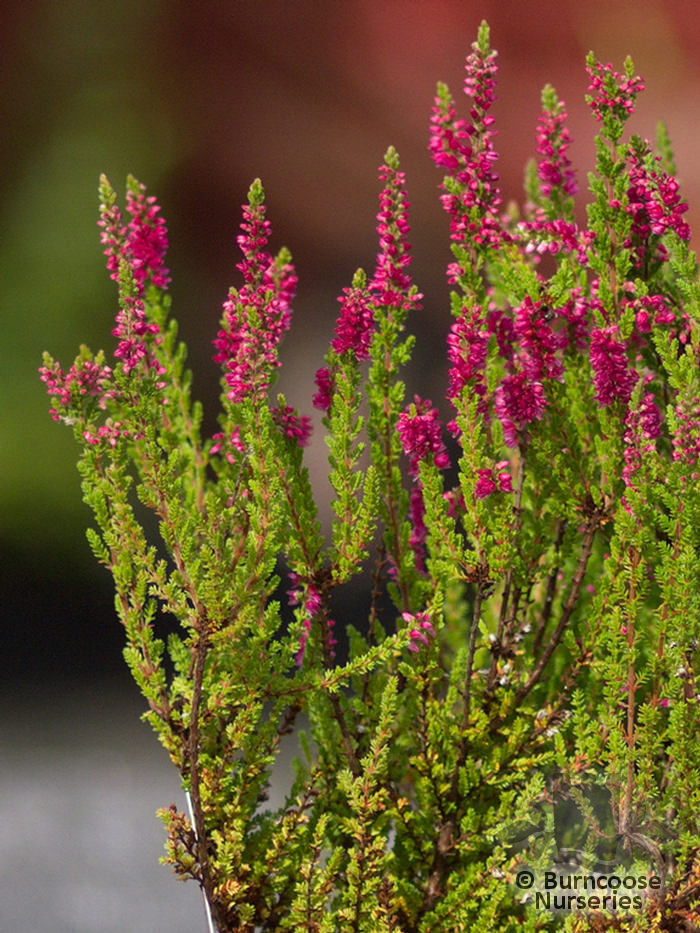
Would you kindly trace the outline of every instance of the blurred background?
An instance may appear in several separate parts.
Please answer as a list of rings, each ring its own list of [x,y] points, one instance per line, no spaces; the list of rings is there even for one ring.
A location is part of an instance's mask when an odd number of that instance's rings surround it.
[[[157,863],[163,839],[153,811],[179,798],[178,784],[161,749],[138,718],[143,706],[124,672],[109,577],[94,563],[83,534],[91,515],[81,502],[71,431],[51,421],[37,370],[45,348],[68,367],[81,343],[109,349],[117,296],[104,268],[96,223],[98,176],[104,171],[122,196],[127,172],[136,175],[159,199],[169,227],[173,301],[211,431],[215,429],[218,379],[209,348],[229,286],[237,282],[235,237],[249,184],[262,178],[274,233],[272,247],[289,246],[300,278],[293,328],[284,345],[280,390],[317,424],[308,462],[321,495],[324,488],[324,446],[311,401],[313,378],[333,331],[338,295],[360,265],[372,271],[376,251],[377,169],[389,144],[399,151],[412,205],[413,277],[426,299],[413,324],[419,348],[408,376],[409,388],[442,404],[444,340],[450,323],[444,269],[449,257],[447,222],[437,198],[440,175],[427,155],[428,122],[437,80],[446,81],[464,114],[463,63],[484,17],[500,62],[496,143],[505,201],[521,199],[524,164],[534,154],[541,88],[549,81],[567,103],[574,143],[570,151],[582,186],[593,163],[594,122],[583,100],[587,85],[583,59],[590,49],[618,70],[629,53],[647,85],[629,129],[653,140],[659,118],[668,124],[692,227],[700,220],[700,15],[688,0],[341,0],[197,0],[5,0],[0,25],[0,308],[4,354],[0,374],[0,527],[2,640],[0,662],[0,925],[5,932],[179,931],[205,929],[197,888],[175,883]]]

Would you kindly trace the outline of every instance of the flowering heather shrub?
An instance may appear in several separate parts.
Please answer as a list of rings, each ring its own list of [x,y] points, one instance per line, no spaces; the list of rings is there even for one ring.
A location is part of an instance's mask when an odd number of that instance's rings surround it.
[[[120,286],[113,362],[84,348],[67,373],[47,354],[41,372],[57,419],[72,425],[81,450],[79,472],[98,527],[88,534],[96,556],[113,574],[127,662],[149,706],[146,715],[182,776],[192,813],[164,809],[167,861],[178,875],[200,883],[216,931],[378,931],[693,930],[700,922],[700,687],[697,682],[700,627],[700,286],[668,141],[662,128],[656,155],[647,142],[624,134],[642,84],[628,61],[622,74],[588,56],[589,104],[600,129],[586,224],[577,221],[565,106],[547,86],[521,216],[503,214],[494,147],[496,60],[485,23],[466,63],[467,118],[440,85],[432,119],[431,154],[445,175],[441,188],[454,256],[447,272],[453,290],[445,392],[453,413],[446,428],[428,399],[406,400],[401,374],[414,342],[404,331],[421,298],[409,275],[408,206],[397,154],[390,148],[380,171],[379,250],[374,273],[359,271],[340,299],[340,313],[312,403],[323,413],[335,518],[328,542],[323,539],[303,457],[311,422],[271,393],[297,282],[288,252],[271,256],[262,186],[252,184],[240,236],[242,285],[230,290],[213,348],[222,370],[220,432],[204,439],[167,296],[166,231],[155,201],[129,179],[125,221],[106,178],[101,183],[101,228],[108,268]],[[331,607],[355,575],[368,574],[367,615],[348,628],[349,654],[341,657]],[[283,807],[271,807],[267,798],[282,739],[296,732],[300,750]]]

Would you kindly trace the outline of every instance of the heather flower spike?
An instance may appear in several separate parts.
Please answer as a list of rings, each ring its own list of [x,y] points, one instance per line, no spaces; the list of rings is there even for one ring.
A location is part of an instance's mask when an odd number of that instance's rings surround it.
[[[327,483],[312,484],[306,458],[313,422],[273,392],[297,281],[288,251],[273,254],[262,184],[252,184],[237,243],[242,253],[214,341],[214,358],[221,368],[221,408],[213,437],[201,438],[202,413],[169,310],[166,228],[155,199],[130,178],[123,208],[105,178],[100,181],[100,234],[109,274],[118,284],[112,355],[86,349],[66,369],[46,353],[41,371],[53,418],[73,428],[84,495],[96,519],[88,538],[97,559],[112,572],[129,667],[143,695],[147,718],[178,770],[191,809],[163,808],[166,865],[201,887],[215,933],[398,933],[687,930],[700,917],[700,291],[697,266],[668,136],[661,132],[659,150],[626,132],[642,83],[629,61],[622,72],[587,57],[597,156],[583,222],[563,101],[545,87],[522,209],[502,214],[493,113],[498,65],[484,23],[466,60],[465,115],[440,85],[430,125],[430,152],[443,177],[439,188],[452,250],[444,362],[431,373],[431,400],[404,384],[414,342],[410,329],[422,298],[412,277],[407,180],[391,147],[379,169],[376,261],[370,273],[358,270],[328,315],[329,346],[312,391],[328,454]],[[587,874],[561,871],[575,848]],[[284,741],[299,751],[291,774],[281,751]]]
[[[232,288],[225,303],[221,328],[214,342],[216,352],[213,360],[222,365],[229,400],[235,404],[248,397],[262,397],[270,386],[274,370],[279,366],[277,347],[291,320],[291,305],[296,289],[296,276],[287,251],[283,249],[275,259],[266,249],[271,230],[265,217],[264,194],[261,183],[257,180],[251,187],[238,242],[244,257],[237,267],[243,276],[244,284],[240,289]]]
[[[449,269],[450,280],[456,281],[468,271],[459,262],[464,249],[480,252],[485,249],[495,248],[509,240],[500,219],[501,197],[495,165],[497,156],[494,146],[494,118],[490,111],[496,97],[497,53],[490,48],[488,26],[483,22],[471,55],[467,58],[464,92],[470,100],[470,122],[457,118],[454,105],[446,87],[439,84],[431,124],[432,133],[429,148],[436,165],[449,171],[442,185],[441,201],[450,218],[451,239],[458,249],[453,249],[458,261]]]
[[[631,58],[627,58],[624,64],[624,75],[614,71],[611,64],[604,65],[596,60],[592,51],[586,58],[586,69],[590,79],[589,92],[586,96],[586,101],[591,108],[595,117],[602,125],[602,135],[614,144],[619,141],[625,123],[634,112],[637,95],[645,89],[642,79],[634,74],[634,68]]]

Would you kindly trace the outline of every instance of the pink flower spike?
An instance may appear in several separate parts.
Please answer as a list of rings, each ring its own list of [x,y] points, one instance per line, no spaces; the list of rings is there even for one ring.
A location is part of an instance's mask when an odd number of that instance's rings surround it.
[[[162,290],[168,289],[170,281],[169,271],[164,262],[168,247],[167,227],[163,218],[159,216],[160,209],[155,197],[146,197],[146,187],[133,179],[129,177],[126,208],[132,218],[126,229],[126,237],[124,247],[124,255],[131,266],[139,291],[142,295],[146,285],[151,284]]]
[[[308,416],[299,416],[295,410],[290,406],[286,406],[283,408],[272,408],[271,411],[274,420],[277,425],[288,438],[296,439],[300,447],[307,447],[312,432],[311,421]]]
[[[312,403],[314,407],[326,413],[331,409],[333,389],[333,379],[329,369],[324,367],[318,370],[315,377],[315,383],[318,390],[314,395],[312,399]]]
[[[430,400],[424,400],[416,395],[413,402],[399,417],[397,428],[403,450],[409,459],[409,473],[414,479],[419,476],[419,462],[431,460],[440,469],[446,469],[449,465],[449,459],[442,440],[442,426],[436,409],[432,408]]]
[[[332,350],[339,355],[353,351],[358,361],[368,360],[369,356],[369,348],[374,326],[374,313],[366,289],[354,287],[343,289],[343,295],[338,299],[341,304],[341,313],[335,329],[336,336],[331,343]]]
[[[270,224],[265,218],[264,194],[260,183],[256,180],[251,187],[248,204],[243,209],[242,234],[237,238],[244,259],[238,265],[245,283],[239,290],[232,289],[224,306],[222,325],[213,343],[216,350],[213,360],[223,366],[227,397],[233,404],[254,395],[263,396],[270,384],[272,371],[279,366],[277,346],[291,323],[291,302],[295,292],[297,280],[293,267],[284,251],[275,260],[265,249],[270,231]]]
[[[411,262],[410,250],[408,213],[409,205],[407,198],[404,173],[399,170],[399,161],[395,150],[389,148],[379,172],[380,179],[385,183],[379,198],[380,209],[377,215],[377,232],[380,249],[377,258],[374,275],[368,286],[374,302],[380,306],[391,307],[404,311],[419,310],[422,296],[412,288],[410,275],[407,270]],[[362,332],[367,333],[368,324],[364,322]],[[369,315],[365,313],[365,321],[369,321]]]
[[[590,361],[593,372],[593,382],[595,389],[595,396],[601,407],[605,407],[617,400],[628,403],[639,375],[629,365],[624,345],[617,340],[618,329],[615,325],[607,328],[596,328],[591,332],[590,345]]]
[[[624,75],[614,71],[611,64],[602,64],[589,55],[586,67],[590,80],[586,100],[598,121],[603,122],[608,115],[623,122],[634,112],[636,97],[644,88],[643,80],[638,76]]]
[[[418,627],[414,627],[409,630],[410,641],[408,645],[408,649],[416,654],[419,650],[421,645],[426,646],[430,645],[430,639],[435,637],[435,631],[427,612],[420,612],[416,615],[406,612],[402,613],[403,620],[409,625],[414,625],[418,624]]]
[[[566,153],[572,141],[569,131],[566,125],[567,115],[564,103],[557,100],[554,90],[548,86],[543,93],[543,112],[538,121],[537,136],[537,151],[540,158],[537,168],[542,195],[549,200],[554,195],[561,197],[572,197],[577,193],[578,188],[571,162]]]
[[[501,195],[498,175],[494,168],[497,157],[493,144],[494,118],[489,112],[496,98],[497,53],[489,47],[489,28],[482,23],[478,39],[466,61],[464,91],[470,99],[470,123],[457,119],[454,106],[445,88],[441,88],[433,110],[429,148],[435,164],[449,171],[449,183],[443,183],[441,200],[444,208],[451,218],[451,239],[469,247],[495,248],[510,239],[501,221]],[[451,278],[459,276],[459,265],[452,264],[449,274]]]
[[[480,469],[477,471],[478,477],[474,494],[477,500],[485,499],[494,492],[497,488],[492,476],[492,470],[488,469]]]

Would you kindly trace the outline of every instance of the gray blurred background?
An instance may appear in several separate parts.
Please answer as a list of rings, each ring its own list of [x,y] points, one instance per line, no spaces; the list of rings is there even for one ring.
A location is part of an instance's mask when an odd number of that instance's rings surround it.
[[[412,204],[414,278],[426,299],[413,325],[420,338],[408,385],[444,408],[443,345],[449,322],[444,268],[449,259],[447,222],[438,202],[439,175],[427,154],[428,122],[437,80],[447,81],[464,114],[463,63],[482,18],[488,19],[500,58],[497,146],[505,200],[520,199],[524,164],[533,153],[541,87],[550,81],[568,105],[580,182],[592,166],[594,122],[582,100],[588,86],[583,64],[589,48],[620,70],[627,53],[647,82],[631,130],[653,139],[660,117],[668,123],[692,226],[700,212],[700,18],[695,4],[682,0],[491,0],[307,0],[255,2],[198,0],[5,0],[0,18],[0,309],[4,350],[0,376],[0,526],[2,641],[0,650],[0,928],[5,933],[143,933],[205,930],[198,889],[177,883],[157,864],[163,837],[154,810],[182,798],[166,757],[139,717],[143,705],[124,673],[109,579],[93,562],[83,534],[90,515],[81,502],[71,432],[51,421],[37,371],[44,348],[69,366],[80,343],[109,349],[116,294],[104,268],[96,221],[98,176],[105,171],[121,195],[127,173],[134,173],[159,199],[169,226],[173,301],[195,374],[195,393],[206,403],[208,430],[215,431],[217,379],[210,348],[228,286],[237,282],[235,236],[249,183],[259,175],[265,186],[275,248],[290,247],[300,279],[293,329],[285,344],[279,388],[318,425],[308,459],[320,496],[324,496],[324,446],[311,400],[314,374],[333,330],[338,295],[358,266],[373,269],[379,166],[388,144],[399,150]]]

